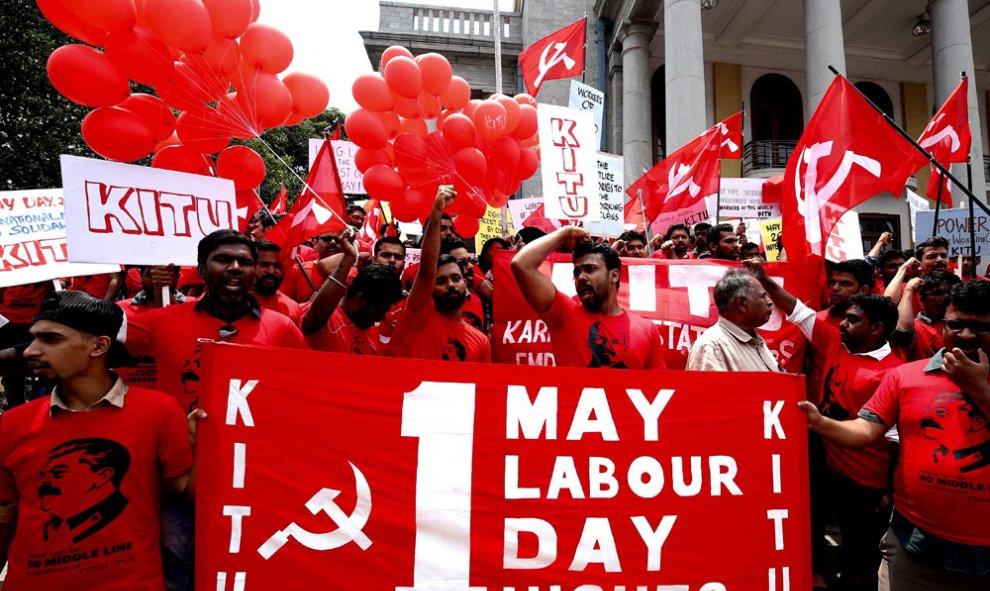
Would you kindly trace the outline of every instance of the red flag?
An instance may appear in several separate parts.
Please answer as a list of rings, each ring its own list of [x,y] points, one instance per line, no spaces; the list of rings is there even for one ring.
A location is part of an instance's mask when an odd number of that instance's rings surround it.
[[[378,199],[368,199],[364,206],[366,213],[364,222],[358,233],[357,237],[359,241],[367,245],[372,246],[378,240],[381,221],[381,208]]]
[[[262,207],[262,202],[252,188],[245,190],[237,190],[235,194],[236,198],[238,230],[242,233],[246,231],[249,222]]]
[[[519,54],[519,64],[528,93],[535,97],[538,93],[543,82],[552,79],[563,79],[579,75],[584,72],[584,63],[586,31],[586,19],[582,19],[547,36],[532,44]]]
[[[269,208],[270,213],[274,215],[283,214],[287,212],[287,190],[284,184],[276,197],[272,202]]]
[[[898,134],[850,83],[842,75],[836,76],[809,122],[786,167],[782,208],[784,245],[790,260],[799,261],[810,255],[823,256],[827,238],[836,222],[844,212],[885,190],[899,197],[909,177],[925,164],[926,158]]]
[[[943,165],[966,162],[970,150],[971,140],[971,132],[968,119],[968,78],[963,78],[957,87],[934,116],[918,140],[919,144],[931,153],[934,158]],[[944,205],[952,207],[950,184],[941,174],[936,167],[932,166],[930,179],[927,190],[927,196],[934,201],[939,199],[938,185],[944,183],[941,198]]]
[[[330,141],[325,140],[313,164],[301,193],[286,216],[267,234],[266,238],[285,248],[293,247],[310,237],[330,232],[343,230],[347,225],[344,220],[345,200]]]
[[[742,124],[743,114],[741,110],[735,114],[730,116],[717,124],[721,134],[720,154],[720,158],[725,159],[741,159],[742,135]]]
[[[332,141],[337,141],[341,139],[341,130],[342,124],[338,123],[334,130],[329,139]]]
[[[722,135],[720,125],[716,125],[660,162],[629,187],[626,192],[635,200],[639,199],[638,191],[642,190],[643,207],[647,221],[651,223],[660,213],[685,208],[690,206],[706,196],[717,193],[720,174],[719,157]]]
[[[640,201],[637,197],[633,197],[625,203],[624,210],[624,226],[638,231],[643,231],[644,224],[643,211]]]

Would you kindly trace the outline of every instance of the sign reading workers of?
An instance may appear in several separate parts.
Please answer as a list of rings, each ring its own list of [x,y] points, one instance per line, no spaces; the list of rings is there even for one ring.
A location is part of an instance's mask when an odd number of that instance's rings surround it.
[[[543,196],[546,218],[582,221],[599,221],[601,217],[597,173],[597,151],[595,142],[593,113],[540,103],[537,108],[541,158]]]
[[[602,146],[602,136],[605,101],[605,93],[593,87],[572,79],[570,85],[569,104],[569,108],[585,111],[589,111],[594,114],[596,141],[596,146]]]
[[[198,462],[212,467],[198,476],[196,589],[332,589],[344,591],[610,591],[648,588],[699,591],[807,589],[811,586],[809,541],[806,420],[796,401],[803,399],[804,383],[799,376],[761,373],[758,379],[725,373],[696,374],[662,371],[514,368],[511,373],[478,363],[453,374],[446,363],[206,343],[204,347],[204,409],[211,418],[199,424]],[[292,369],[307,366],[324,368],[336,381],[328,391],[324,377]]]
[[[148,265],[174,264],[196,265],[197,245],[203,237],[219,229],[236,228],[236,199],[233,181],[148,167],[62,155],[61,166],[64,188],[69,261],[73,262]]]
[[[65,215],[62,189],[49,189],[0,192],[0,287],[28,284],[56,278],[117,272],[121,266],[69,263],[66,246]]]

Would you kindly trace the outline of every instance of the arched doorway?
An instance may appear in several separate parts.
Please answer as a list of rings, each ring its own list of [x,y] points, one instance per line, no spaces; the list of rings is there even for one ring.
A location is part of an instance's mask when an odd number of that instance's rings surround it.
[[[773,73],[764,75],[757,79],[752,88],[750,99],[752,118],[752,140],[748,142],[744,151],[743,165],[744,173],[763,169],[784,168],[803,130],[803,101],[800,91],[790,79],[780,74]]]
[[[866,81],[855,83],[855,87],[861,91],[869,100],[892,119],[894,116],[893,103],[890,97],[884,89],[875,83]]]
[[[665,157],[667,150],[666,138],[665,79],[664,66],[660,66],[654,73],[651,80],[652,144],[652,150],[653,162],[657,162]]]

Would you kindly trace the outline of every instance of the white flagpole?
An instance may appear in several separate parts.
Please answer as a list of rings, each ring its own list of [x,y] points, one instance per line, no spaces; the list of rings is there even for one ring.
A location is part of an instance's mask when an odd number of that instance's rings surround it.
[[[502,53],[501,48],[502,26],[498,3],[499,0],[494,0],[493,19],[493,25],[492,29],[494,38],[495,56],[495,90],[496,94],[502,94]]]

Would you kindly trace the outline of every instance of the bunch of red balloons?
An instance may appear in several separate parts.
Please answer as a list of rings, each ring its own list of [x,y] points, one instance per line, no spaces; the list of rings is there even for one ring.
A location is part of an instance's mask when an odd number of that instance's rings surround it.
[[[259,0],[35,0],[45,17],[62,31],[90,45],[72,44],[55,49],[47,63],[48,76],[55,88],[68,99],[93,109],[82,121],[82,137],[96,153],[111,160],[132,162],[155,152],[152,166],[185,172],[212,174],[234,180],[237,189],[254,189],[264,180],[265,166],[259,154],[244,146],[228,147],[231,138],[248,139],[279,125],[294,125],[325,110],[330,100],[326,85],[314,76],[298,73],[277,77],[292,63],[293,45],[284,32],[256,22],[260,9]],[[129,80],[153,87],[157,95],[131,93]],[[219,153],[215,164],[211,155]]]
[[[370,197],[389,202],[394,218],[408,222],[427,217],[439,184],[453,184],[458,194],[451,208],[457,233],[464,237],[474,236],[487,207],[502,207],[525,179],[532,177],[539,166],[536,102],[530,95],[520,94],[514,97],[499,95],[482,100],[470,100],[471,90],[466,80],[453,74],[448,60],[440,54],[428,53],[414,57],[405,47],[391,46],[382,54],[380,72],[361,76],[352,85],[352,94],[360,107],[347,117],[345,124],[348,137],[359,147],[354,162],[364,175],[364,186]]]

